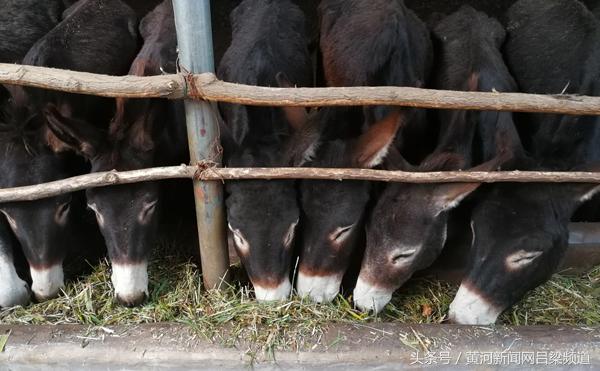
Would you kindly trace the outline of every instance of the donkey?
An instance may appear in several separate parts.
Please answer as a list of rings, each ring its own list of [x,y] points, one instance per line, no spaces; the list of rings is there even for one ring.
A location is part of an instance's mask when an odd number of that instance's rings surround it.
[[[226,201],[228,224],[236,249],[254,287],[257,301],[281,300],[287,297],[291,290],[289,275],[295,232],[300,216],[295,181],[232,181],[226,183]],[[244,0],[231,12],[232,34],[232,43],[226,52],[218,68],[218,77],[226,81],[265,86],[291,85],[310,86],[312,77],[311,60],[307,50],[304,15],[300,9],[289,0]],[[268,167],[287,166],[291,164],[291,156],[286,155],[291,138],[291,133],[301,129],[307,122],[305,109],[253,107],[239,105],[221,104],[220,108],[225,122],[222,132],[224,143],[226,165],[232,167]],[[297,164],[302,163],[303,154]]]
[[[19,63],[34,43],[60,22],[64,5],[62,0],[52,0],[41,3],[34,1],[11,0],[3,3],[3,11],[0,15],[0,32],[3,36],[0,42],[0,63]],[[19,277],[14,266],[13,252],[20,247],[13,237],[6,220],[3,216],[0,227],[0,307],[8,307],[16,305],[23,305],[29,302],[30,297],[28,284]],[[5,110],[11,96],[9,91],[0,85],[0,110]],[[0,122],[6,122],[5,112],[1,112]]]
[[[328,86],[374,86],[383,85],[420,86],[428,78],[431,61],[431,47],[428,33],[423,23],[399,1],[349,1],[327,0],[320,3],[319,10],[321,29],[320,46],[323,56],[325,78]],[[371,198],[372,188],[369,182],[301,181],[301,200],[303,215],[299,269],[297,280],[297,293],[318,302],[332,301],[338,293],[343,277],[349,266],[354,252],[363,239],[365,212]],[[389,150],[394,144],[397,132],[411,126],[424,126],[420,116],[408,111],[400,111],[385,107],[363,108],[365,118],[355,109],[326,108],[316,113],[310,126],[318,133],[303,136],[312,140],[315,154],[309,165],[321,167],[340,167],[373,168],[381,164]]]
[[[16,264],[14,253],[18,247],[18,243],[15,239],[5,218],[1,216],[0,221],[0,308],[12,307],[18,305],[26,305],[30,299],[29,284],[19,275]]]
[[[302,214],[301,247],[297,279],[297,291],[300,296],[307,297],[316,302],[328,302],[333,300],[339,291],[342,280],[356,249],[362,240],[362,227],[367,207],[372,194],[371,183],[363,181],[306,181],[301,182],[300,186]],[[313,138],[312,146],[317,146],[317,142],[321,142],[315,156],[307,161],[306,165],[315,167],[374,168],[380,164],[394,141],[395,135],[403,121],[402,112],[394,111],[382,120],[374,124],[357,138],[343,138],[324,140],[319,135]],[[321,120],[321,124],[332,125],[330,113],[322,109],[313,120]]]
[[[406,86],[421,87],[426,84],[432,68],[433,56],[430,36],[425,25],[411,10],[406,7],[403,0],[324,0],[319,4],[320,32],[320,48],[323,60],[324,77],[328,86]],[[409,161],[419,162],[433,147],[425,116],[425,110],[407,110],[403,135],[396,138],[396,145]],[[392,112],[390,107],[380,106],[364,108],[366,126],[383,119]]]
[[[89,120],[96,123],[104,117],[109,117],[110,105],[106,99],[30,89],[11,88],[12,96],[0,130],[0,167],[5,175],[0,180],[2,188],[41,183],[63,178],[83,172],[82,166],[69,155],[53,153],[50,149],[60,150],[55,136],[48,130],[47,123],[52,118],[49,112],[60,111],[62,116],[80,121]],[[35,44],[22,60],[24,64],[119,75],[124,73],[137,48],[136,18],[132,11],[118,0],[88,0]],[[56,296],[63,285],[64,275],[62,264],[68,247],[75,243],[77,231],[81,231],[79,213],[81,197],[77,194],[60,196],[32,202],[8,203],[0,205],[0,211],[5,215],[25,254],[30,266],[33,294],[40,301]]]
[[[367,225],[366,249],[357,283],[353,295],[354,303],[359,309],[380,312],[390,300],[393,293],[417,271],[429,267],[440,254],[446,242],[448,221],[451,216],[450,212],[479,187],[481,183],[429,184],[406,184],[399,183],[388,185],[377,201]],[[515,91],[516,85],[503,62],[500,49],[505,37],[505,31],[497,21],[470,7],[465,6],[441,21],[433,31],[438,58],[434,85],[438,88],[452,90]],[[391,156],[387,165],[393,169],[424,171],[463,170],[480,163],[474,170],[491,170],[507,165],[511,155],[509,144],[519,140],[510,113],[452,111],[439,111],[441,130],[438,148],[417,167],[408,166],[401,155]]]
[[[7,233],[0,234],[1,243],[8,249],[16,250],[22,248],[29,267],[33,293],[36,300],[41,301],[54,297],[63,286],[64,276],[63,265],[66,258],[91,258],[97,251],[97,230],[87,219],[82,196],[79,192],[31,202],[8,202],[0,205],[0,209],[17,239],[18,243],[7,237]],[[23,90],[19,88],[10,88],[12,94],[7,113],[0,125],[0,146],[4,149],[0,154],[0,167],[5,175],[0,180],[0,187],[13,187],[41,183],[64,178],[83,172],[82,164],[70,156],[63,154],[54,154],[48,147],[46,140],[46,132],[40,119],[40,114],[33,110]],[[14,289],[3,285],[11,285],[11,281],[2,280],[0,284],[0,291],[7,293]],[[1,298],[6,303],[9,299]]]
[[[555,272],[568,245],[568,223],[576,209],[600,190],[598,184],[498,184],[490,188],[472,213],[473,240],[471,260],[466,274],[450,307],[449,318],[454,322],[465,324],[493,324],[501,312],[519,300],[529,291],[545,281]],[[577,0],[520,0],[508,12],[508,37],[505,49],[507,63],[522,90],[531,93],[559,94],[564,91],[571,94],[600,95],[600,28],[597,19]],[[531,155],[520,160],[519,168],[526,170],[598,170],[600,129],[600,118],[534,114],[526,116],[523,124],[532,126]]]
[[[117,99],[117,110],[107,130],[86,123],[67,119],[56,110],[50,110],[48,124],[53,133],[61,142],[89,161],[93,172],[116,170],[123,171],[175,164],[188,163],[189,159],[182,105],[162,99]],[[96,215],[98,224],[106,242],[112,266],[112,280],[117,301],[126,306],[140,305],[148,295],[148,279],[147,268],[149,255],[157,235],[160,203],[165,201],[161,196],[161,187],[157,181],[137,184],[86,190],[88,206]],[[173,11],[171,1],[165,0],[142,20],[139,29],[145,43],[130,67],[129,74],[139,76],[159,75],[164,71],[174,73],[177,56],[176,47],[177,43]]]
[[[143,19],[146,15],[156,8],[157,6],[163,2],[163,0],[124,0],[126,4],[130,6],[136,13],[139,19]]]
[[[0,14],[0,35],[2,35],[0,42],[0,60],[3,63],[16,63],[20,62],[33,44],[47,33],[61,21],[62,13],[65,9],[65,5],[62,0],[51,0],[40,2],[36,0],[6,0],[2,2],[2,11]]]

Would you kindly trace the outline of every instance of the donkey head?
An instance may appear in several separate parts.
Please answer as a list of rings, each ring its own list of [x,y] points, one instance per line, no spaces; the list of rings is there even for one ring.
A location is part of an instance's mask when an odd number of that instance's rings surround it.
[[[578,207],[600,190],[598,184],[496,184],[474,209],[471,222],[473,237],[470,261],[467,272],[453,301],[450,306],[449,315],[450,320],[456,323],[489,325],[494,323],[501,312],[518,301],[529,291],[549,279],[558,267],[568,244],[568,224],[573,213]]]
[[[300,219],[300,214],[297,197],[296,182],[289,180],[244,180],[227,182],[225,186],[227,194],[226,203],[229,229],[232,234],[236,250],[245,268],[254,287],[257,300],[262,301],[283,300],[290,294],[291,286],[289,275],[296,229]],[[302,144],[291,146],[294,141],[286,132],[301,132],[309,120],[304,108],[253,108],[241,106],[224,107],[227,125],[222,125],[221,133],[225,149],[226,164],[230,167],[272,167],[300,165],[309,157],[313,148],[309,145],[299,149]],[[250,121],[255,122],[257,115],[264,120],[259,123],[268,134],[256,134],[256,128],[250,131]],[[280,80],[285,77],[277,76]],[[282,80],[281,85],[287,84]]]
[[[355,305],[362,310],[372,310],[379,313],[389,301],[394,291],[410,278],[415,272],[431,265],[441,252],[446,241],[449,212],[456,207],[469,195],[479,187],[481,183],[418,184],[394,183],[387,185],[374,207],[367,226],[366,248],[359,277],[353,296]],[[471,162],[473,140],[477,123],[462,110],[443,117],[450,117],[437,149],[420,166],[412,170],[422,172],[460,170],[467,168]],[[514,156],[512,144],[515,140],[513,131],[498,130],[495,134],[496,157],[472,169],[476,171],[491,171],[509,163]],[[391,167],[406,170],[411,169],[399,154],[395,154],[389,161]]]
[[[462,200],[479,187],[480,183],[430,184],[413,184],[395,183],[388,185],[378,200],[367,224],[367,233],[366,248],[359,277],[353,296],[355,305],[362,310],[381,311],[391,298],[393,292],[411,277],[413,273],[430,265],[441,252],[446,240],[446,233],[449,211],[458,206]],[[464,168],[463,158],[454,154],[440,153],[428,159],[415,170],[420,171],[439,171]],[[474,170],[490,170],[497,166],[494,162]]]
[[[28,304],[30,300],[30,293],[28,284],[20,277],[16,265],[19,263],[15,260],[14,247],[19,246],[14,238],[4,217],[0,214],[0,308],[5,308],[20,305],[24,306]]]
[[[295,182],[290,180],[263,181],[259,180],[248,180],[246,181],[232,181],[225,184],[228,196],[226,201],[229,229],[232,234],[236,250],[254,286],[256,296],[259,301],[282,300],[290,294],[291,285],[288,277],[296,228],[299,222],[299,212],[296,193]],[[281,149],[278,145],[254,150],[250,149],[234,155],[228,161],[229,167],[269,167],[284,166],[285,162],[279,157]]]
[[[369,182],[361,181],[326,181],[306,180],[301,182],[301,200],[303,215],[300,260],[297,281],[298,295],[310,297],[315,302],[327,302],[333,300],[338,293],[342,279],[349,265],[352,254],[364,231],[364,213],[370,198],[371,187]],[[330,168],[372,168],[378,166],[386,155],[403,120],[403,114],[395,110],[382,120],[374,124],[360,137],[353,139],[338,139],[322,143],[313,160],[307,164],[311,166]],[[323,122],[322,125],[339,125],[345,123],[335,122]],[[328,117],[325,111],[323,116]]]
[[[33,295],[40,301],[56,296],[64,284],[63,261],[67,252],[76,242],[74,238],[77,222],[71,215],[78,206],[77,195],[67,194],[35,201],[3,203],[0,207],[0,211],[5,215],[14,234],[19,241],[30,266]],[[39,116],[29,103],[24,91],[20,88],[11,88],[12,99],[0,128],[0,140],[3,148],[0,158],[0,167],[3,173],[0,183],[2,187],[15,187],[43,183],[72,176],[72,164],[68,156],[54,154],[47,148],[44,138],[44,126]]]
[[[132,185],[123,185],[101,188],[88,189],[86,193],[89,208],[94,211],[101,231],[104,237],[112,264],[112,279],[117,300],[124,305],[137,305],[143,301],[148,292],[147,259],[155,240],[158,220],[157,211],[159,207],[159,186],[157,182],[146,182]],[[124,171],[151,167],[156,164],[157,148],[157,135],[168,119],[168,102],[156,101],[132,101],[118,100],[117,105],[117,114],[111,123],[108,132],[88,123],[74,120],[64,116],[54,106],[48,106],[45,111],[45,116],[52,133],[61,146],[72,149],[90,161],[93,173],[113,170]]]

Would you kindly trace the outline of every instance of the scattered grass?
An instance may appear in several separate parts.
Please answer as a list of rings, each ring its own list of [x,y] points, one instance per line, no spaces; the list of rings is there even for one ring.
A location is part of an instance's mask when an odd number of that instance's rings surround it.
[[[575,277],[557,274],[549,282],[537,288],[520,303],[504,313],[501,318],[502,323],[514,325],[563,325],[596,326],[600,325],[600,270],[600,266],[585,274]]]
[[[1,335],[0,336],[0,353],[4,351],[6,344],[10,336],[10,330],[8,333]]]
[[[104,261],[95,268],[92,274],[69,283],[59,298],[43,303],[0,310],[0,324],[82,324],[92,327],[167,322],[185,324],[194,332],[223,345],[236,346],[242,339],[245,344],[256,344],[247,352],[251,355],[259,351],[271,353],[276,349],[304,349],[319,342],[327,325],[378,322],[419,323],[438,323],[443,322],[457,286],[428,279],[415,279],[399,291],[383,313],[377,317],[354,310],[349,300],[340,296],[333,304],[320,305],[296,298],[286,303],[259,304],[254,301],[248,287],[232,286],[222,291],[208,294],[201,289],[199,269],[193,262],[168,253],[163,253],[156,256],[150,266],[150,298],[146,304],[137,308],[126,308],[114,303],[108,262]],[[502,315],[500,322],[509,325],[600,325],[600,266],[584,275],[573,277],[557,275],[549,282],[535,290],[518,305]]]

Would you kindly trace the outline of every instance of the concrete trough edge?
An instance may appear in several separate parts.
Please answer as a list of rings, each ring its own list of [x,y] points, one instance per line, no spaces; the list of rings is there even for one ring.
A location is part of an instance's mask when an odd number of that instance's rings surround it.
[[[553,326],[491,327],[449,325],[412,325],[379,323],[364,325],[332,325],[320,336],[306,340],[306,349],[269,352],[249,352],[253,345],[242,341],[235,347],[224,347],[193,332],[187,326],[174,324],[153,324],[133,326],[93,327],[74,325],[41,326],[23,325],[0,325],[0,334],[11,333],[5,348],[0,354],[0,369],[21,370],[54,369],[58,370],[89,369],[95,370],[164,368],[175,369],[241,369],[251,367],[265,369],[320,369],[324,367],[343,370],[376,368],[380,370],[397,369],[447,368],[452,365],[458,369],[490,367],[517,368],[547,365],[550,361],[564,369],[598,369],[600,365],[600,328]]]

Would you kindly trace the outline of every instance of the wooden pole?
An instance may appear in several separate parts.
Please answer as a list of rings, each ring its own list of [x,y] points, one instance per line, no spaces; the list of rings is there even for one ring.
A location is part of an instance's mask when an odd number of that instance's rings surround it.
[[[157,180],[174,179],[201,179],[210,183],[234,180],[259,179],[263,180],[284,179],[305,179],[338,181],[347,180],[354,180],[424,184],[437,183],[468,183],[472,182],[491,183],[507,182],[520,183],[534,182],[539,183],[600,183],[600,172],[554,172],[532,171],[483,172],[460,171],[415,173],[409,172],[365,169],[273,168],[216,168],[180,165],[182,166],[163,167],[120,172],[114,171],[88,174],[42,184],[12,188],[0,189],[0,202],[31,201],[90,188]]]
[[[194,97],[207,100],[258,106],[303,106],[308,107],[331,106],[363,106],[384,105],[436,109],[452,109],[555,113],[579,115],[600,115],[600,97],[565,95],[548,95],[517,93],[451,91],[405,87],[392,87],[388,86],[370,87],[306,88],[276,88],[242,85],[220,81],[213,76],[202,74],[194,77]]]
[[[0,83],[14,85],[20,85],[72,93],[94,95],[108,97],[139,98],[183,98],[185,89],[184,76],[180,74],[176,75],[138,76],[131,75],[119,76],[112,76],[44,67],[0,63]]]
[[[207,289],[218,289],[227,277],[229,266],[222,183],[218,181],[201,181],[194,179],[194,188],[202,270],[204,284]],[[180,67],[183,71],[191,73],[214,72],[210,0],[173,0],[178,42]],[[215,105],[205,101],[187,99],[185,103],[190,159],[193,164],[208,160],[219,166],[221,162],[221,151],[218,124]]]
[[[174,99],[189,98],[251,105],[274,106],[333,106],[388,105],[441,109],[458,109],[550,113],[580,115],[600,115],[600,97],[568,95],[546,95],[514,93],[449,91],[403,87],[389,87],[299,88],[275,88],[251,86],[229,83],[218,80],[213,73],[204,73],[195,75],[183,74],[143,77],[129,76],[118,77],[54,69],[42,67],[0,64],[0,83],[23,85],[75,93],[97,95],[109,97],[145,98],[154,97]]]

